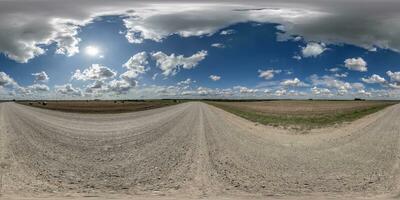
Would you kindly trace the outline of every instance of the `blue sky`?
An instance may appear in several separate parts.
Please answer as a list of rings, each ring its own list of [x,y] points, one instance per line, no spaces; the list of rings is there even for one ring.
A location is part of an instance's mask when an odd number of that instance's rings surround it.
[[[77,20],[53,18],[48,20],[55,24],[47,36],[42,29],[33,29],[30,23],[15,31],[19,37],[8,39],[27,48],[22,48],[9,41],[0,42],[0,98],[5,99],[13,98],[30,99],[46,98],[51,99],[134,98],[312,98],[351,99],[356,97],[372,99],[398,99],[400,95],[400,56],[393,38],[376,38],[373,32],[359,36],[366,38],[360,41],[349,36],[336,34],[305,31],[301,20],[307,20],[314,12],[298,20],[286,19],[283,6],[281,12],[256,10],[240,11],[231,9],[218,16],[203,19],[196,16],[204,16],[219,6],[205,4],[203,8],[179,12],[163,7],[154,7],[161,11],[132,12],[128,10],[112,15],[97,13],[98,16]],[[230,20],[237,14],[232,12],[256,12],[236,16],[238,20]],[[184,8],[193,8],[189,5],[178,5]],[[4,32],[15,28],[10,26],[8,30],[0,30]],[[360,31],[356,26],[354,32]]]

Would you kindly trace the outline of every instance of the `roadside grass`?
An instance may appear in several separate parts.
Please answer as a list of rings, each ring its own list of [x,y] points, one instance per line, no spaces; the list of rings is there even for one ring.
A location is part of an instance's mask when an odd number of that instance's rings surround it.
[[[366,108],[359,109],[350,111],[341,111],[333,113],[313,115],[308,115],[306,114],[302,115],[280,114],[271,114],[263,113],[252,110],[248,110],[239,108],[232,106],[218,104],[211,102],[206,102],[209,104],[217,107],[241,117],[251,121],[266,125],[291,129],[300,130],[308,130],[316,128],[321,128],[343,123],[346,122],[350,122],[376,112],[394,104],[392,103],[385,103],[380,105],[376,105]]]

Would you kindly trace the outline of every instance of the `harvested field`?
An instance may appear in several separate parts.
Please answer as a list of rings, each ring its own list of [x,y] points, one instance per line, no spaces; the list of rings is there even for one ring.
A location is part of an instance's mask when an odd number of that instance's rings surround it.
[[[74,101],[22,101],[17,103],[31,106],[53,110],[57,110],[66,112],[87,113],[118,113],[140,111],[147,110],[177,104],[177,102],[172,100],[150,100],[126,101],[118,100],[88,101],[83,100],[81,101],[78,100]]]
[[[216,102],[212,101],[207,103],[216,106],[250,120],[252,121],[261,123],[266,125],[279,126],[286,128],[292,128],[301,130],[306,129],[319,128],[351,121],[358,119],[364,116],[378,111],[390,105],[396,104],[395,102],[385,101],[294,101],[296,100],[289,101],[284,100],[280,101],[266,101],[244,102]]]
[[[108,199],[284,199],[385,199],[398,197],[400,179],[399,174],[400,136],[400,105],[394,105],[345,126],[334,129],[327,133],[303,135],[292,135],[290,131],[267,126],[257,126],[253,123],[223,110],[200,102],[189,102],[171,106],[138,112],[115,114],[92,114],[68,113],[36,108],[14,103],[0,103],[0,142],[1,198],[8,199]]]

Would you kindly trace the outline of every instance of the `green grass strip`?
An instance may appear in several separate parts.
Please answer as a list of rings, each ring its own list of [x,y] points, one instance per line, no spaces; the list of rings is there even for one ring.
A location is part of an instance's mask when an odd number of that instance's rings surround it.
[[[300,129],[308,129],[319,128],[341,123],[346,122],[350,122],[376,112],[383,109],[393,104],[386,104],[374,106],[358,110],[329,114],[307,116],[281,115],[272,115],[239,109],[232,106],[228,106],[224,105],[208,103],[224,110],[239,116],[254,122],[260,123],[266,125],[277,126],[281,126],[289,128]]]

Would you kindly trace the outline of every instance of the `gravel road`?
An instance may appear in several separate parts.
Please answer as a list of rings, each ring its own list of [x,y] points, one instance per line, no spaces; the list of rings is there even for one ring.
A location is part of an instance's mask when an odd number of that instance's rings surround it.
[[[400,105],[395,105],[339,128],[330,128],[318,130],[306,135],[295,135],[285,130],[255,124],[214,107],[198,102],[190,102],[182,104],[151,110],[130,113],[101,115],[91,114],[64,113],[10,103],[0,103],[0,167],[1,173],[0,198],[11,199],[33,199],[37,198],[60,199],[74,197],[88,199],[129,198],[133,195],[140,199],[174,199],[178,198],[241,199],[306,199],[339,198],[360,199],[395,198],[399,195]]]

